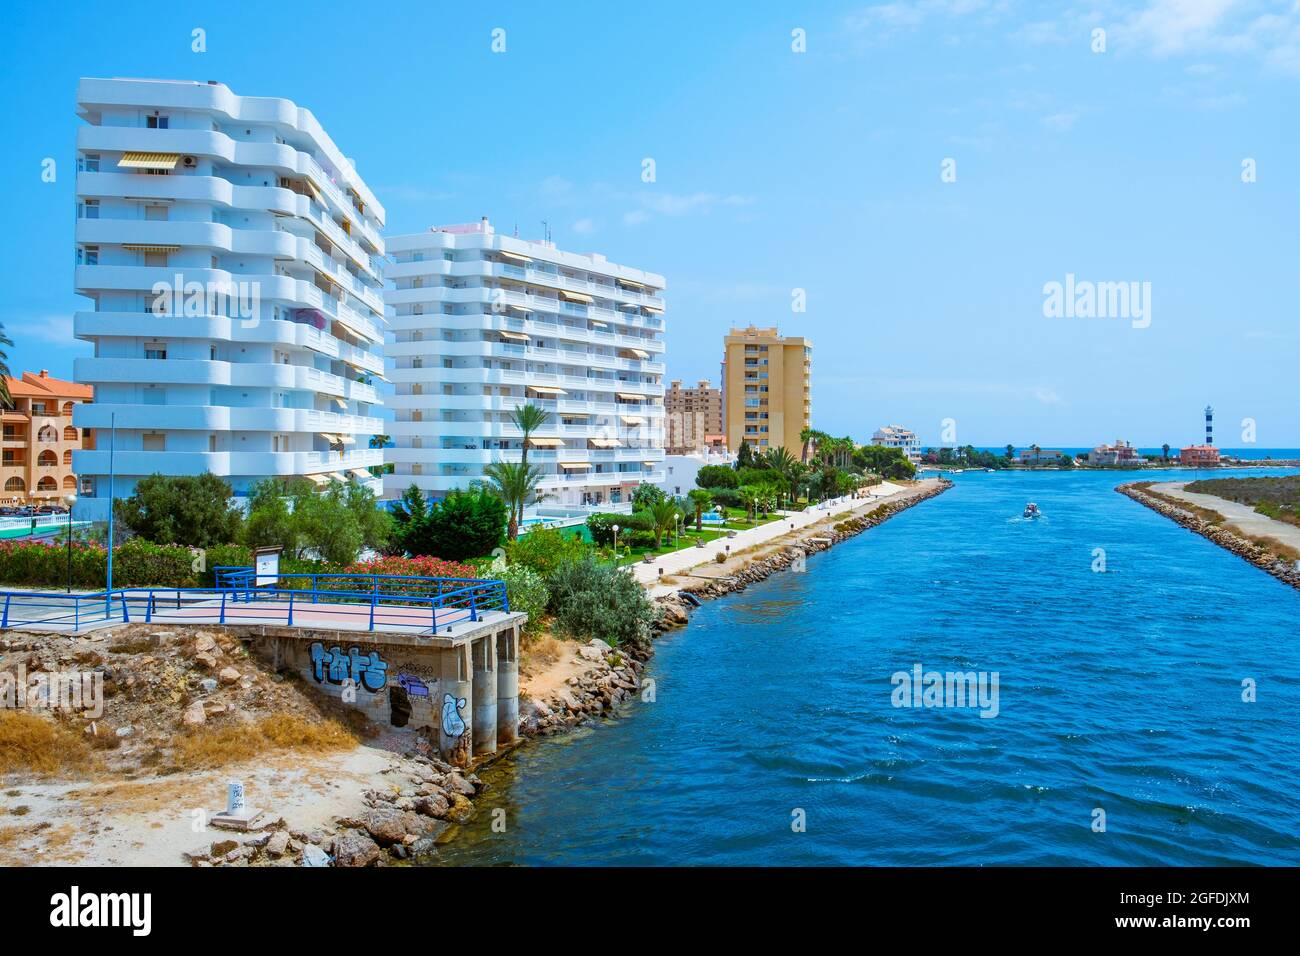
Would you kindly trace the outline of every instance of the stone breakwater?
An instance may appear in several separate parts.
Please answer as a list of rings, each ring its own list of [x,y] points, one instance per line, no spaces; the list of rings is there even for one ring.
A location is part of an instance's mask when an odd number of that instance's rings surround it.
[[[1282,559],[1268,549],[1205,519],[1188,510],[1146,492],[1135,484],[1125,484],[1115,488],[1120,493],[1174,521],[1185,528],[1211,541],[1293,587],[1300,589],[1300,567],[1296,563]]]

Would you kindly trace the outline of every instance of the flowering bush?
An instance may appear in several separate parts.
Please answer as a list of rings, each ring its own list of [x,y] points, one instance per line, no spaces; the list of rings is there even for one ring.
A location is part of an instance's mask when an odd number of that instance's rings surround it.
[[[364,561],[353,562],[337,573],[463,578],[474,578],[483,577],[471,565],[425,556],[415,557],[386,556]]]
[[[195,587],[199,582],[193,568],[194,558],[188,548],[172,545],[157,545],[135,537],[114,549],[114,587]],[[0,541],[0,583],[38,588],[54,588],[66,586],[69,579],[69,558],[67,545],[40,541]],[[107,576],[107,550],[98,544],[74,542],[72,546],[71,586],[83,589],[105,588]]]

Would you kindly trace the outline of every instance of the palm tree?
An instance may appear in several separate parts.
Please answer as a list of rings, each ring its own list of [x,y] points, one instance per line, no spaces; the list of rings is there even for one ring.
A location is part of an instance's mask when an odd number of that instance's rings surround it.
[[[764,457],[767,467],[775,471],[788,479],[792,468],[797,462],[784,446],[768,449]]]
[[[1038,460],[1041,449],[1037,444],[1032,444],[1031,448],[1033,455],[1033,464],[1039,464]]]
[[[511,411],[511,421],[522,431],[522,447],[520,464],[527,470],[529,441],[534,432],[545,425],[550,419],[550,413],[529,401]],[[514,530],[510,534],[512,541],[517,535],[517,530],[523,519],[523,512],[526,502],[521,498],[512,506],[510,521]]]
[[[755,510],[757,506],[758,498],[758,491],[752,486],[742,486],[736,490],[737,496],[746,510],[747,520],[752,523],[755,518]]]
[[[1011,460],[1014,456],[1014,446],[1011,444],[1007,444],[1005,450],[1005,455],[1006,459]]]
[[[372,436],[369,442],[370,448],[383,448],[387,446],[391,440],[391,436],[387,434],[378,434]]]
[[[521,463],[527,464],[528,444],[532,433],[545,425],[550,419],[550,413],[530,402],[514,409],[511,414],[511,419],[514,425],[520,429],[523,435]]]
[[[808,459],[810,449],[810,445],[816,433],[812,428],[803,428],[800,433],[801,449],[801,462],[806,464]]]
[[[1169,458],[1170,446],[1168,443],[1162,445],[1163,460],[1167,463]]]
[[[702,533],[702,515],[705,509],[713,504],[713,494],[705,489],[699,488],[690,490],[687,496],[694,507],[695,520],[697,533]]]
[[[665,498],[654,503],[649,510],[653,524],[655,536],[655,547],[657,551],[661,546],[664,533],[675,526],[679,512],[676,502],[671,499]]]
[[[498,461],[488,464],[484,470],[487,486],[507,507],[509,513],[508,536],[511,540],[517,539],[521,519],[524,508],[531,500],[541,500],[542,496],[535,493],[543,474],[541,467],[524,464]]]
[[[12,398],[9,391],[7,379],[11,374],[7,363],[8,357],[4,349],[14,345],[13,341],[6,335],[3,324],[0,324],[0,406],[7,407],[12,406]]]

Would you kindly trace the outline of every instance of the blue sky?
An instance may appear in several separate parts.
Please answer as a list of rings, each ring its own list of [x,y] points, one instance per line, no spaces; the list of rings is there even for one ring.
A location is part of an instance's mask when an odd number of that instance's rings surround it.
[[[722,336],[730,325],[773,325],[814,340],[814,425],[862,437],[884,422],[903,422],[937,445],[943,419],[954,419],[959,443],[1086,446],[1121,436],[1144,446],[1195,441],[1207,401],[1218,408],[1220,444],[1233,446],[1239,420],[1254,418],[1261,447],[1300,447],[1295,381],[1300,344],[1296,312],[1300,58],[1300,3],[1262,0],[1140,0],[1073,5],[987,0],[899,0],[893,3],[551,4],[348,3],[203,5],[197,14],[158,4],[14,5],[0,40],[0,77],[7,108],[0,120],[0,172],[11,185],[0,253],[8,274],[0,318],[16,343],[10,365],[67,375],[87,346],[71,339],[73,245],[76,81],[83,74],[221,80],[239,94],[287,97],[312,110],[386,205],[391,234],[488,215],[499,230],[537,239],[545,219],[561,248],[593,252],[667,276],[669,377],[717,379]],[[1069,275],[1095,282],[1150,282],[1150,321],[1044,317],[1044,285]],[[58,160],[57,182],[41,183],[41,160]],[[191,52],[191,30],[206,30],[207,53]],[[806,289],[807,312],[791,312],[792,289]],[[506,52],[492,53],[492,29],[505,29]],[[641,182],[643,158],[655,159],[656,182]],[[792,51],[792,30],[806,31],[806,53]],[[941,181],[943,160],[956,160],[956,181]],[[1242,161],[1254,160],[1257,181],[1242,183]],[[1106,52],[1093,52],[1093,29],[1105,29]]]

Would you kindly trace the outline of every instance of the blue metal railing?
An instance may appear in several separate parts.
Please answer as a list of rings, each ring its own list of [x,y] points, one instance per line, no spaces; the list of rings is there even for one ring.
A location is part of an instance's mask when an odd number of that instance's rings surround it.
[[[505,582],[486,579],[420,578],[373,575],[284,575],[273,585],[256,587],[252,568],[217,568],[217,588],[126,588],[105,592],[75,594],[28,591],[0,592],[0,628],[34,625],[59,626],[77,630],[86,625],[115,621],[192,623],[213,618],[220,625],[229,622],[295,625],[295,615],[309,614],[312,626],[321,626],[333,617],[355,624],[364,618],[366,631],[384,627],[427,627],[427,632],[462,621],[477,622],[482,614],[492,611],[510,611]],[[280,586],[283,579],[311,579],[303,587]],[[365,581],[365,589],[321,585]]]

